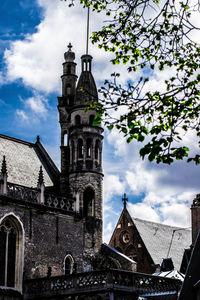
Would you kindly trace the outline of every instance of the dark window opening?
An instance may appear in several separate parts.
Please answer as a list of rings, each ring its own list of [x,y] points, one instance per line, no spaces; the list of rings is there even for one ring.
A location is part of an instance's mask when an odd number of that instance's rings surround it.
[[[90,216],[94,216],[94,192],[91,188],[87,188],[84,192],[83,199],[83,213],[84,217]]]
[[[92,125],[95,117],[94,115],[90,115],[89,118],[89,124]]]
[[[70,95],[71,93],[71,88],[70,84],[67,84],[66,88],[67,92],[67,95]]]
[[[83,143],[82,139],[78,139],[78,158],[83,158]]]
[[[75,158],[75,151],[74,142],[72,141],[71,147],[72,151],[71,149],[72,153],[72,162],[74,162]]]
[[[91,153],[92,149],[91,151],[92,146],[91,148],[92,142],[92,140],[91,139],[87,139],[86,146],[86,150],[87,148],[86,154],[87,158],[90,158],[91,157]]]
[[[99,150],[100,146],[99,147],[100,144],[98,139],[95,144],[95,159],[99,160],[97,159],[99,159],[99,155],[100,149]]]
[[[80,115],[76,115],[75,118],[75,125],[80,125],[81,124],[81,120]]]
[[[65,259],[64,266],[64,274],[67,275],[71,274],[72,272],[72,261],[70,257],[68,255]]]
[[[71,74],[71,65],[68,65],[67,68],[67,74]]]

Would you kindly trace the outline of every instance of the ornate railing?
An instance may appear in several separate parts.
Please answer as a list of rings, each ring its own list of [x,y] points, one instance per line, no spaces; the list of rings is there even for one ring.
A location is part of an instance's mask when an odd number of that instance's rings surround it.
[[[16,184],[11,183],[7,183],[7,196],[16,199],[21,200],[28,201],[36,203],[38,202],[38,199],[40,194],[39,190],[31,188],[30,188]]]
[[[79,294],[84,295],[88,293],[99,294],[97,292],[116,291],[124,293],[124,295],[129,294],[145,295],[158,294],[177,293],[180,288],[181,284],[179,280],[161,277],[138,273],[116,270],[106,270],[100,271],[88,272],[56,277],[36,279],[26,281],[24,287],[25,299],[41,299],[46,296],[63,295],[70,296]]]
[[[67,198],[58,196],[51,194],[44,194],[44,199],[45,197],[44,204],[49,207],[56,208],[64,209],[69,211],[73,211],[74,210],[73,205],[74,207],[74,200],[72,199]]]
[[[44,193],[42,196],[40,189],[36,189],[27,187],[20,185],[7,182],[7,191],[4,195],[10,198],[16,199],[20,201],[28,202],[42,205],[46,207],[57,209],[61,209],[67,211],[74,211],[74,200],[72,199],[50,194]]]

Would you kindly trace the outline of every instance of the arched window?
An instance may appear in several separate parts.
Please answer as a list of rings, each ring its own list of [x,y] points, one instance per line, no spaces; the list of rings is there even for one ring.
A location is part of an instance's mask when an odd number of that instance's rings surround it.
[[[71,85],[69,84],[68,83],[66,87],[67,93],[67,95],[70,95],[71,93]]]
[[[78,158],[83,158],[83,143],[82,139],[78,139]]]
[[[76,115],[75,118],[75,125],[80,125],[81,124],[81,120],[80,115]]]
[[[100,144],[99,140],[96,140],[95,147],[95,159],[97,159],[98,161],[99,157],[100,148]]]
[[[89,125],[92,125],[95,117],[94,115],[90,115],[89,118]]]
[[[94,190],[92,188],[88,187],[84,192],[83,199],[83,213],[84,217],[90,216],[94,216]]]
[[[23,252],[23,235],[21,226],[18,220],[12,215],[3,219],[3,220],[0,224],[0,282],[0,286],[11,287],[18,288],[16,289],[21,290],[22,286],[22,269],[23,263],[22,259],[23,255],[22,250]]]
[[[75,152],[74,141],[72,141],[71,146],[72,162],[73,163],[75,159]]]
[[[68,142],[68,137],[67,133],[64,133],[64,146],[67,146]]]
[[[64,260],[64,274],[67,275],[71,274],[73,273],[74,261],[72,256],[71,255],[67,255]]]
[[[91,157],[91,153],[92,149],[91,151],[92,140],[89,138],[88,140],[87,138],[86,145],[86,154],[87,158],[90,158]]]

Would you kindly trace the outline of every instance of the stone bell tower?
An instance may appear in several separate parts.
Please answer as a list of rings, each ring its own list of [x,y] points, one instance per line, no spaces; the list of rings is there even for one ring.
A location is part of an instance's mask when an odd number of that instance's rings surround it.
[[[92,56],[84,54],[81,58],[82,66],[81,64],[82,71],[76,86],[77,77],[76,72],[75,55],[71,50],[71,44],[68,45],[69,50],[64,54],[65,60],[63,64],[62,87],[62,97],[58,97],[58,106],[61,130],[61,173],[60,184],[61,194],[65,195],[70,192],[76,199],[76,209],[80,214],[84,227],[84,249],[88,252],[98,251],[102,242],[102,182],[103,178],[102,167],[102,152],[103,130],[100,126],[92,126],[95,115],[95,111],[90,109],[87,113],[84,109],[93,101],[98,102],[98,95],[96,85],[92,73]]]

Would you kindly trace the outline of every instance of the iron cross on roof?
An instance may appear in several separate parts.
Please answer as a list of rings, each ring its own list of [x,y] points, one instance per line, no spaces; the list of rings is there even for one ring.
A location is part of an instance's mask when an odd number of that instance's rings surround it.
[[[124,198],[122,198],[122,200],[124,204],[124,208],[126,208],[126,203],[128,202],[128,198],[126,197],[126,193],[124,193]]]

